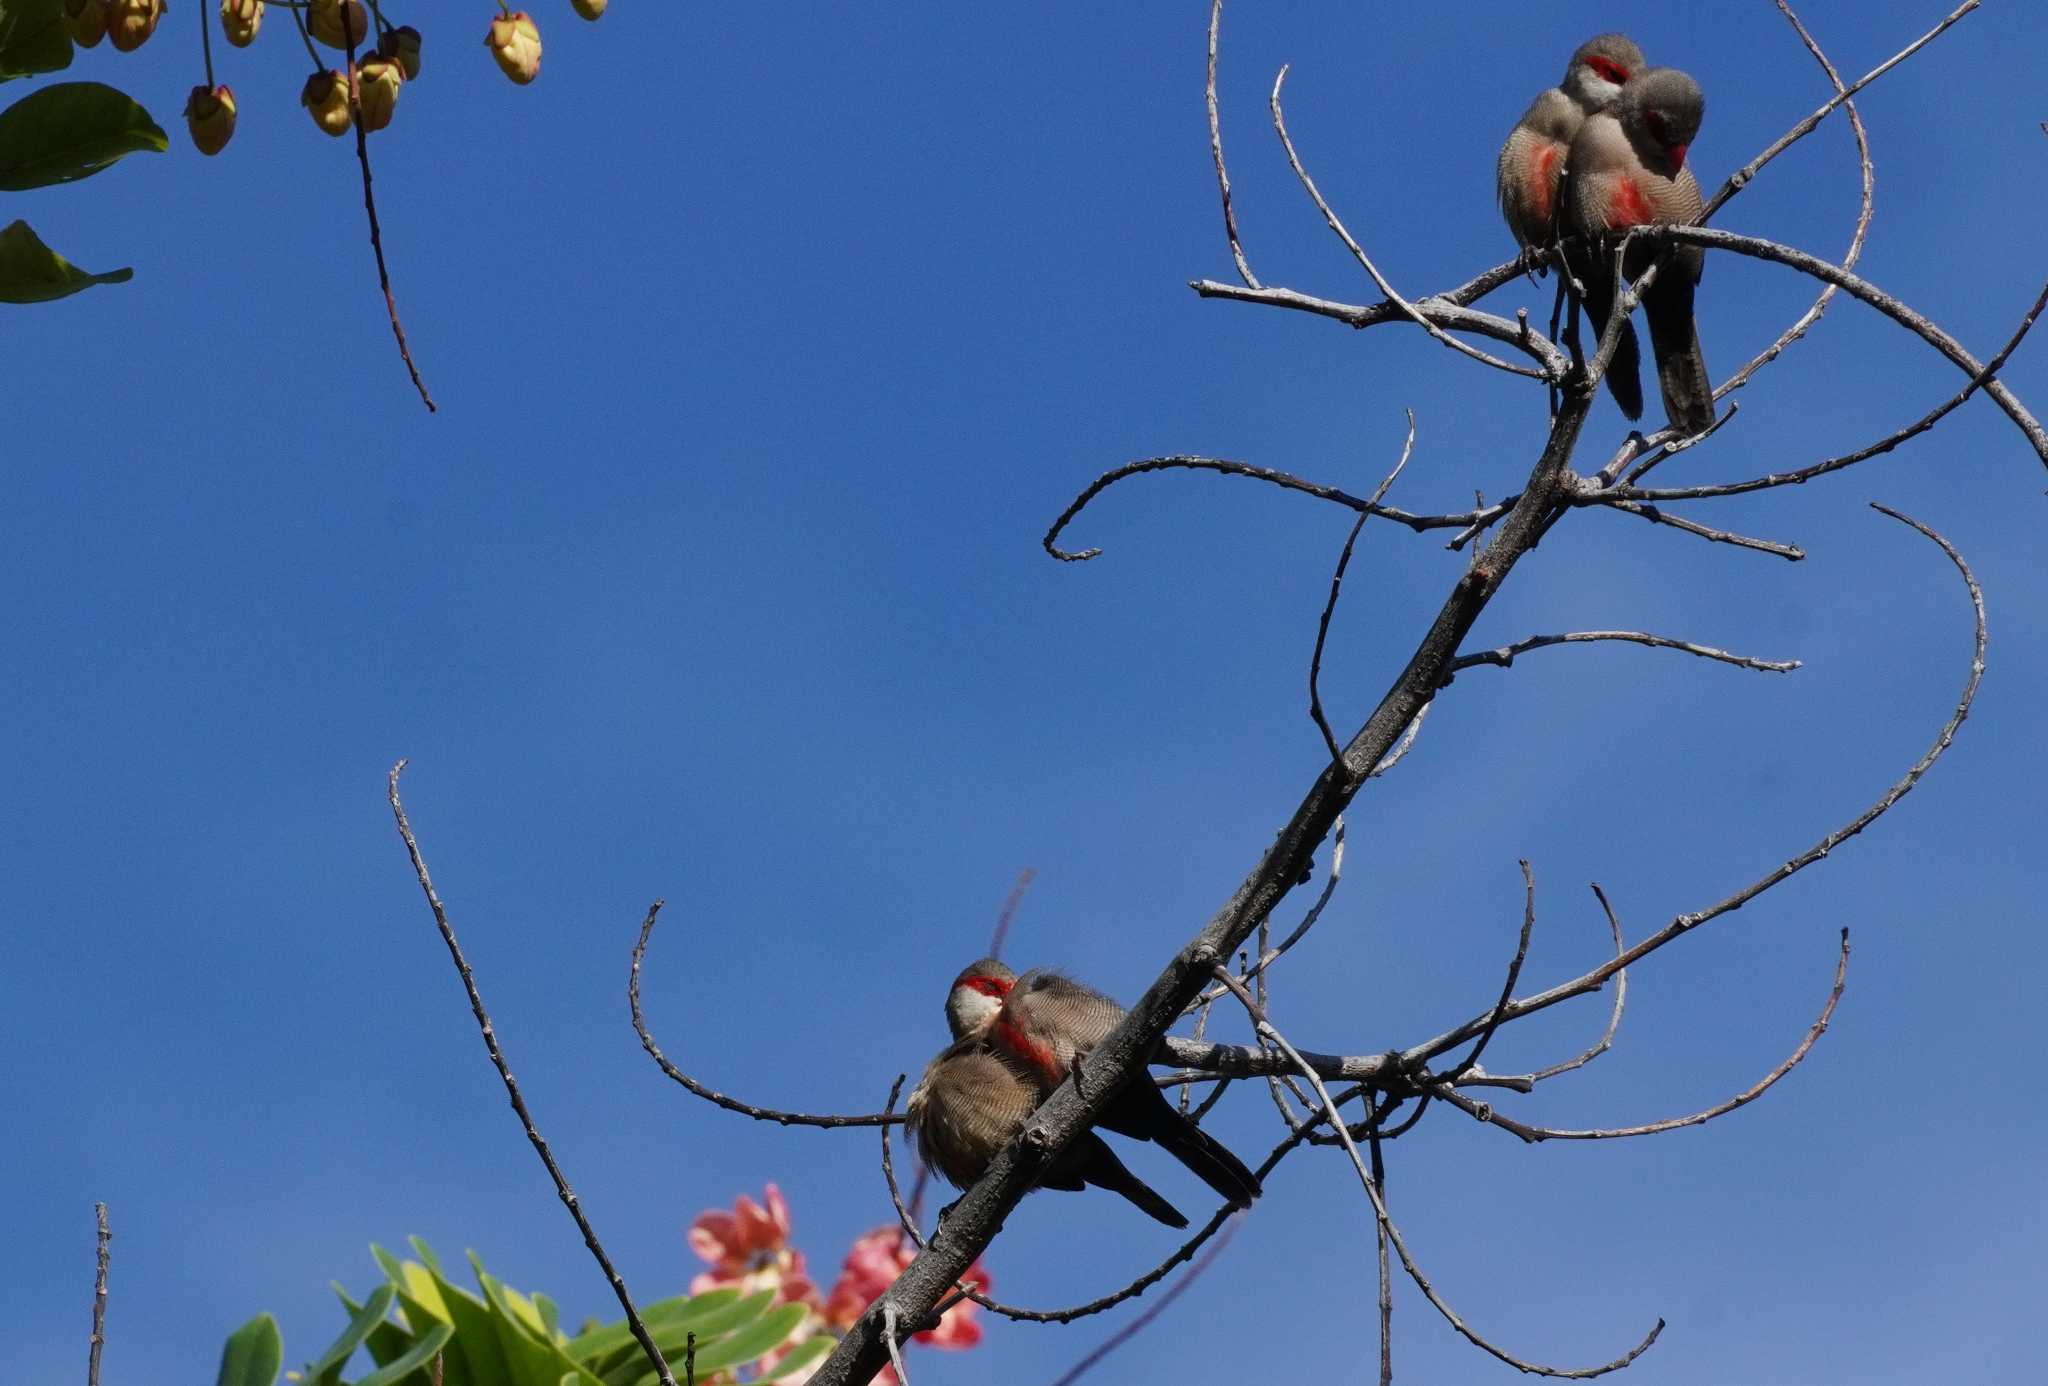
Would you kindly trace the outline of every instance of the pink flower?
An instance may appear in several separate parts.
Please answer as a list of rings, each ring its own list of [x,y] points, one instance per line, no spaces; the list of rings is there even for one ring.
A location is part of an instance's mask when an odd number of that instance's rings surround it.
[[[916,1257],[901,1228],[884,1226],[858,1237],[844,1260],[841,1275],[824,1304],[822,1314],[827,1324],[842,1334]],[[944,1349],[968,1349],[980,1343],[983,1330],[977,1319],[981,1306],[965,1299],[947,1311],[937,1328],[916,1334],[914,1340]],[[979,1260],[963,1279],[986,1294],[992,1282]]]
[[[750,1292],[766,1288],[777,1288],[779,1301],[816,1305],[817,1289],[807,1275],[802,1254],[787,1245],[791,1227],[789,1209],[778,1188],[772,1181],[765,1188],[765,1208],[746,1194],[739,1195],[731,1212],[720,1209],[706,1210],[691,1223],[687,1235],[690,1247],[712,1267],[692,1280],[691,1294],[731,1285]]]

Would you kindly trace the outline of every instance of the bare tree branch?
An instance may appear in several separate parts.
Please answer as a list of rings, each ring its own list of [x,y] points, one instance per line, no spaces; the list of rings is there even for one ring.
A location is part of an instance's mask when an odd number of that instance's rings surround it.
[[[1633,643],[1655,648],[1676,650],[1711,660],[1749,669],[1770,672],[1790,672],[1802,667],[1800,660],[1774,661],[1739,655],[1717,648],[1641,632],[1623,631],[1579,631],[1552,635],[1531,636],[1511,644],[1458,656],[1448,667],[1446,682],[1460,670],[1478,666],[1510,667],[1518,655],[1534,649],[1570,644],[1611,641]]]
[[[1364,522],[1383,499],[1408,462],[1415,441],[1416,427],[1413,409],[1406,410],[1408,424],[1405,441],[1396,464],[1384,478],[1350,530],[1332,576],[1329,595],[1320,615],[1309,673],[1310,716],[1320,732],[1333,762],[1341,759],[1341,752],[1322,707],[1319,690],[1320,667],[1330,624],[1340,595],[1343,578]]]
[[[1223,155],[1217,94],[1218,40],[1223,0],[1213,0],[1208,31],[1205,98],[1212,156],[1217,178],[1227,239],[1241,278],[1247,287],[1255,289],[1261,287],[1249,264],[1241,245],[1234,213],[1231,190]]]
[[[756,1120],[769,1121],[785,1126],[807,1126],[825,1129],[900,1124],[903,1118],[885,1113],[853,1115],[813,1114],[761,1107],[719,1093],[681,1071],[665,1055],[647,1028],[640,1001],[640,977],[644,954],[664,900],[654,901],[643,921],[634,949],[629,973],[628,1000],[633,1027],[644,1049],[668,1077],[696,1096],[719,1107]]]
[[[1507,970],[1505,980],[1488,1025],[1480,1034],[1471,1052],[1443,1076],[1445,1084],[1451,1084],[1476,1070],[1481,1056],[1497,1031],[1501,1015],[1512,997],[1526,958],[1535,920],[1533,875],[1527,859],[1519,863],[1525,885],[1525,908],[1516,951]]]
[[[546,1168],[561,1202],[569,1212],[622,1307],[628,1326],[663,1386],[677,1386],[658,1345],[649,1334],[622,1279],[609,1258],[544,1138],[539,1132],[497,1041],[495,1029],[446,911],[436,891],[401,802],[398,786],[400,776],[408,762],[401,758],[388,774],[388,797],[399,832],[441,936],[460,977],[489,1056],[506,1089],[511,1104],[528,1139]]]
[[[105,1339],[105,1314],[107,1302],[107,1286],[110,1257],[110,1234],[107,1207],[103,1201],[94,1204],[96,1224],[96,1266],[91,1321],[92,1326],[89,1343],[88,1386],[100,1386],[101,1357]]]
[[[1585,1066],[1610,1049],[1625,1008],[1627,991],[1627,971],[1623,968],[1614,973],[1615,995],[1608,1022],[1602,1035],[1593,1045],[1573,1058],[1525,1075],[1532,1085]],[[1626,951],[1621,926],[1602,888],[1595,882],[1591,887],[1605,914],[1611,930],[1616,956]]]
[[[1189,1267],[1186,1273],[1158,1299],[1110,1337],[1087,1354],[1054,1382],[1052,1386],[1069,1386],[1109,1355],[1147,1327],[1207,1270],[1226,1248],[1243,1219],[1241,1215],[1227,1220],[1221,1233]]]
[[[1661,1317],[1639,1345],[1610,1362],[1595,1367],[1567,1369],[1540,1364],[1515,1356],[1474,1331],[1437,1291],[1414,1260],[1396,1224],[1391,1221],[1381,1190],[1369,1171],[1324,1084],[1259,1009],[1255,1000],[1219,967],[1218,974],[1249,1013],[1259,1034],[1296,1060],[1297,1067],[1317,1093],[1327,1117],[1341,1139],[1371,1203],[1378,1224],[1394,1247],[1406,1272],[1439,1314],[1465,1339],[1502,1362],[1530,1374],[1569,1379],[1589,1379],[1627,1367],[1654,1343],[1665,1325]]]
[[[1533,1126],[1503,1116],[1487,1104],[1477,1103],[1448,1088],[1435,1094],[1481,1121],[1501,1127],[1531,1144],[1548,1140],[1596,1140],[1652,1135],[1706,1123],[1751,1102],[1787,1075],[1804,1058],[1825,1031],[1844,989],[1849,951],[1849,930],[1844,927],[1840,933],[1840,950],[1832,987],[1820,1014],[1792,1054],[1757,1083],[1720,1104],[1688,1115],[1629,1127],[1601,1129],[1562,1129]]]

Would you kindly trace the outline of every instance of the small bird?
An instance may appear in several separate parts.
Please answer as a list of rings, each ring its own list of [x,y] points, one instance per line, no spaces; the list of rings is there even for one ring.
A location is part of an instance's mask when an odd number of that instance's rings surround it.
[[[979,1035],[968,1035],[951,1045],[930,1063],[905,1108],[923,1161],[957,1188],[967,1189],[983,1175],[998,1152],[1013,1139],[1042,1098],[1032,1074],[1015,1061],[985,1046]],[[1076,1192],[1090,1184],[1120,1194],[1158,1222],[1174,1228],[1185,1228],[1189,1221],[1170,1203],[1131,1173],[1102,1138],[1091,1129],[1061,1151],[1038,1182],[1039,1186]]]
[[[1587,117],[1612,105],[1629,79],[1648,67],[1640,48],[1623,34],[1607,32],[1588,40],[1571,55],[1563,81],[1539,94],[1512,131],[1498,158],[1497,176],[1499,201],[1504,219],[1519,245],[1526,249],[1547,247],[1556,237],[1557,199],[1570,145]]]
[[[1005,999],[987,1031],[990,1045],[1023,1064],[1036,1078],[1041,1092],[1048,1093],[1066,1079],[1078,1059],[1089,1053],[1122,1019],[1126,1011],[1112,999],[1060,974],[1037,969],[1015,978],[1002,964],[986,961],[972,965],[956,984],[956,996],[963,987],[978,997],[987,985],[1005,989]],[[1141,1073],[1113,1096],[1097,1122],[1104,1129],[1161,1146],[1234,1206],[1246,1207],[1262,1192],[1259,1180],[1231,1151],[1178,1111],[1149,1077]]]
[[[1653,68],[1632,78],[1610,109],[1588,117],[1571,146],[1564,224],[1568,232],[1598,237],[1636,225],[1683,224],[1697,219],[1704,202],[1685,157],[1703,122],[1704,97],[1695,79],[1675,68]],[[1699,247],[1677,246],[1643,299],[1663,399],[1671,425],[1689,436],[1706,430],[1714,421],[1712,385],[1705,366],[1694,316],[1695,293],[1705,258]],[[1615,295],[1611,257],[1572,265],[1584,288],[1584,302],[1597,332],[1604,327]],[[1617,351],[1606,377],[1631,418],[1640,416],[1637,357]],[[1631,279],[1641,274],[1658,254],[1657,246],[1637,245],[1627,254],[1622,272]],[[1629,412],[1619,377],[1625,372],[1639,408]]]
[[[1560,204],[1571,145],[1588,118],[1611,107],[1628,81],[1648,68],[1640,48],[1623,34],[1607,32],[1588,40],[1571,55],[1563,81],[1539,94],[1510,134],[1497,163],[1497,190],[1503,216],[1529,264],[1536,252],[1552,244],[1560,234]],[[1625,322],[1607,378],[1610,392],[1629,419],[1640,418],[1639,349],[1632,326]]]

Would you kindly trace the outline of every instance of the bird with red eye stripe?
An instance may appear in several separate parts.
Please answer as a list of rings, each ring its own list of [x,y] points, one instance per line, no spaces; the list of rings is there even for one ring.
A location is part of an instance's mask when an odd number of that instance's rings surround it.
[[[1632,226],[1692,223],[1700,214],[1704,201],[1686,158],[1703,121],[1704,97],[1694,78],[1674,68],[1653,68],[1630,79],[1611,108],[1586,120],[1569,151],[1569,185],[1561,215],[1564,231],[1599,241]],[[1642,299],[1662,395],[1671,426],[1691,436],[1714,422],[1713,396],[1694,317],[1695,295],[1705,257],[1698,247],[1678,246]],[[1571,270],[1583,287],[1585,305],[1596,332],[1603,328],[1616,297],[1612,256],[1587,251],[1574,256]],[[1607,375],[1618,401],[1626,384],[1640,400],[1636,355],[1616,352]],[[1658,246],[1635,244],[1625,257],[1622,273],[1631,280],[1644,272],[1660,253]],[[1625,369],[1628,381],[1616,380]]]
[[[1557,197],[1569,147],[1587,117],[1612,105],[1629,79],[1648,66],[1639,47],[1623,34],[1607,32],[1588,40],[1572,54],[1561,83],[1540,93],[1515,126],[1499,156],[1497,172],[1499,202],[1510,231],[1526,253],[1548,248],[1557,231]]]

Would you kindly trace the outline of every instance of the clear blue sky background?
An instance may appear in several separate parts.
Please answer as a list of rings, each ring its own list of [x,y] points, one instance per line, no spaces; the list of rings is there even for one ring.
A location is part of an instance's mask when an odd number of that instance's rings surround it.
[[[636,1048],[622,996],[633,929],[652,898],[669,898],[646,989],[669,1052],[711,1083],[771,1104],[869,1111],[942,1040],[940,997],[1022,866],[1039,868],[1011,950],[1133,995],[1247,871],[1318,768],[1303,686],[1316,615],[1349,514],[1235,480],[1155,476],[1110,493],[1073,534],[1105,556],[1063,567],[1037,548],[1045,524],[1098,471],[1176,450],[1244,458],[1362,491],[1392,462],[1409,405],[1421,431],[1396,503],[1443,510],[1517,486],[1540,433],[1542,394],[1390,327],[1359,336],[1314,318],[1195,299],[1186,280],[1228,274],[1200,104],[1204,6],[616,6],[593,28],[548,3],[544,76],[515,92],[478,51],[487,6],[425,16],[427,70],[375,147],[387,248],[437,418],[411,397],[378,304],[351,156],[295,108],[303,64],[280,15],[223,66],[244,114],[227,155],[202,161],[176,127],[197,64],[194,1],[135,59],[89,53],[77,71],[129,84],[176,136],[172,153],[7,205],[84,266],[135,265],[134,283],[7,315],[11,437],[0,526],[8,796],[0,817],[0,1111],[10,1381],[75,1380],[84,1369],[94,1199],[115,1222],[109,1384],[210,1382],[223,1335],[268,1308],[301,1362],[340,1325],[327,1282],[371,1283],[366,1244],[420,1234],[588,1314],[611,1300],[507,1109],[383,805],[385,770],[409,755],[409,807],[533,1107],[636,1291],[670,1293],[698,1269],[681,1234],[695,1212],[777,1179],[821,1276],[887,1210],[872,1133],[789,1132],[712,1111],[666,1083]],[[1983,400],[1936,433],[1842,477],[1694,513],[1808,548],[1795,566],[1609,514],[1576,514],[1514,576],[1477,638],[1622,625],[1808,663],[1778,678],[1627,647],[1547,652],[1457,681],[1406,766],[1359,798],[1345,886],[1274,996],[1300,1044],[1360,1052],[1414,1041],[1483,1007],[1511,950],[1525,856],[1541,889],[1530,986],[1571,976],[1601,956],[1597,878],[1636,937],[1756,876],[1874,799],[1934,737],[1969,661],[1965,595],[1934,548],[1864,506],[1880,498],[1943,528],[1979,568],[1993,616],[1989,678],[1953,754],[1869,837],[1637,970],[1616,1051],[1510,1110],[1559,1125],[1627,1123],[1686,1112],[1744,1088],[1788,1053],[1821,1005],[1842,925],[1857,949],[1834,1028],[1790,1081],[1722,1123],[1649,1141],[1532,1148],[1443,1112],[1392,1152],[1392,1205],[1436,1284],[1484,1333],[1552,1362],[1603,1361],[1668,1317],[1636,1384],[2041,1380],[2041,853],[2044,471]],[[1372,293],[1288,175],[1265,119],[1265,92],[1285,60],[1294,135],[1325,190],[1404,289],[1443,288],[1504,257],[1491,165],[1507,127],[1583,36],[1619,24],[1710,93],[1696,165],[1713,182],[1819,103],[1827,88],[1768,4],[1229,12],[1221,96],[1247,248],[1267,281],[1361,302]],[[1992,4],[1863,101],[1880,167],[1868,273],[1989,352],[2039,287],[2048,10]],[[1372,1357],[1370,1216],[1347,1166],[1327,1153],[1289,1162],[1218,1269],[1097,1379],[1358,1380]],[[1732,480],[1853,448],[1918,416],[1961,378],[1922,345],[1846,301],[1744,395],[1738,421],[1663,476]],[[1350,725],[1385,686],[1463,562],[1433,538],[1368,526],[1333,636],[1324,695]],[[1155,1261],[1173,1240],[1102,1195],[1029,1198],[989,1258],[1003,1297],[1040,1306],[1089,1298]],[[1721,224],[1838,255],[1856,203],[1851,141],[1834,119],[1730,207]],[[1725,374],[1801,310],[1812,286],[1774,267],[1715,258],[1700,298],[1707,356]],[[1116,1326],[994,1327],[980,1352],[914,1358],[918,1383],[1045,1382]],[[1937,18],[1931,4],[1828,0],[1805,16],[1848,73],[1864,71]],[[1402,1380],[1506,1380],[1401,1285],[1396,1356]],[[1598,1033],[1597,998],[1512,1030],[1488,1057],[1503,1070],[1555,1061]],[[1264,1095],[1245,1090],[1215,1120],[1246,1153],[1275,1138]],[[1194,1182],[1144,1151],[1132,1162],[1192,1210]],[[1603,401],[1580,460],[1595,466],[1625,430]],[[2048,408],[2039,342],[2006,378]],[[1547,311],[1550,291],[1514,284],[1488,306]]]

